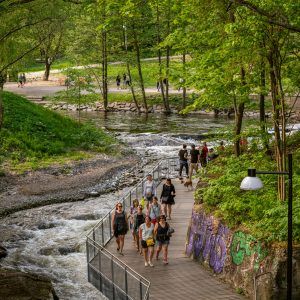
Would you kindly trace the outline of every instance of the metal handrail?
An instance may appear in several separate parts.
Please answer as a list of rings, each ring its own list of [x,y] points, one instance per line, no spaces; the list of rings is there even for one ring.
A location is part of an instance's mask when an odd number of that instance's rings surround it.
[[[141,299],[143,293],[141,289],[143,285],[146,289],[143,300],[147,300],[149,298],[150,282],[145,278],[134,270],[105,248],[108,242],[112,239],[113,235],[111,227],[111,217],[115,210],[114,206],[87,234],[87,249],[88,277],[90,282],[89,268],[92,268],[100,277],[100,283],[103,278],[113,286],[113,299],[115,299],[115,288],[125,294],[127,299],[132,299],[127,292],[128,287],[126,282],[126,291],[125,291],[113,281],[113,275],[111,280],[99,269],[95,268],[91,263],[94,258],[99,254],[101,260],[101,253],[104,253],[110,260],[112,264],[112,271],[113,269],[113,262],[118,262],[120,266],[125,272],[125,280],[127,283],[127,274],[130,274],[140,285],[140,295],[139,299]],[[161,180],[171,175],[170,170],[173,167],[177,165],[178,159],[176,158],[168,158],[159,161],[148,173],[153,175],[153,177],[154,181],[158,181],[158,185],[160,184]],[[131,205],[131,196],[135,194],[137,196],[140,187],[143,194],[143,186],[146,179],[145,175],[141,180],[124,195],[119,202],[123,203],[124,208],[126,205],[126,200],[129,200],[129,205]],[[101,242],[96,242],[96,232],[100,230],[101,233],[97,232],[101,238]],[[92,258],[90,260],[89,246],[92,246],[93,252]],[[164,177],[162,170],[168,170]],[[166,168],[161,168],[165,163],[167,163]],[[170,162],[176,160],[176,164],[171,164]],[[156,171],[157,179],[154,175]]]

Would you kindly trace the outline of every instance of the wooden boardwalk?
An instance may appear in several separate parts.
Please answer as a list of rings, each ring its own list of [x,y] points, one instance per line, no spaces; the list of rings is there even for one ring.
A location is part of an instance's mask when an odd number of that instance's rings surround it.
[[[176,190],[176,203],[173,207],[172,220],[168,221],[175,230],[170,242],[169,249],[169,265],[164,265],[162,261],[162,252],[160,260],[153,260],[154,267],[145,267],[143,256],[139,255],[132,241],[132,236],[128,233],[126,237],[124,251],[124,256],[121,256],[117,253],[115,239],[112,239],[106,248],[132,268],[151,282],[150,293],[150,299],[162,300],[175,299],[219,300],[230,299],[245,299],[243,296],[239,295],[227,284],[221,282],[213,276],[212,272],[206,270],[198,263],[185,256],[185,247],[187,230],[191,215],[193,204],[193,192],[188,190],[176,179],[172,180]]]

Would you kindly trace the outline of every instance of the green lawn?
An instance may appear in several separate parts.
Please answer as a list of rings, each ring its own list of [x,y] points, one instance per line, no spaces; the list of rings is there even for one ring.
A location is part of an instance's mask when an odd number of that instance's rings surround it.
[[[22,97],[18,96],[14,94],[5,92],[3,93],[4,99],[4,125],[0,132],[0,162],[3,168],[8,168],[15,171],[21,172],[30,169],[35,169],[47,166],[54,163],[62,163],[72,160],[77,160],[90,157],[96,153],[111,153],[110,145],[117,142],[113,138],[105,133],[101,130],[86,124],[80,124],[70,118],[62,116],[45,108],[32,103]]]

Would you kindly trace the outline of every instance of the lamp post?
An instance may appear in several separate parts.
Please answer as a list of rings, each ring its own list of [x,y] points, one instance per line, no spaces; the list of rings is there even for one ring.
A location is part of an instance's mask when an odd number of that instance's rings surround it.
[[[248,175],[241,183],[240,188],[243,190],[255,190],[262,189],[263,185],[260,179],[255,175],[260,174],[288,175],[288,231],[287,252],[287,300],[292,300],[292,250],[293,252],[292,245],[292,224],[293,226],[292,217],[292,203],[293,197],[292,193],[293,189],[292,184],[292,177],[293,173],[292,168],[292,154],[288,154],[288,171],[279,172],[265,171],[258,171],[255,169],[248,169]]]

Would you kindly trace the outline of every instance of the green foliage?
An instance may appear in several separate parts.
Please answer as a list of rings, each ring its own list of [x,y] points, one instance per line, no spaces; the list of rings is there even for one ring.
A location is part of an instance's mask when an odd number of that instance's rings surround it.
[[[112,138],[100,130],[86,124],[82,125],[70,119],[31,103],[23,98],[10,93],[4,93],[5,117],[4,122],[4,126],[0,132],[0,161],[9,163],[12,169],[23,170],[27,168],[36,168],[45,164],[45,162],[52,163],[56,160],[62,160],[63,156],[66,160],[73,159],[81,159],[97,152],[111,152],[110,145],[115,142]]]
[[[259,152],[252,154],[245,154],[237,158],[230,155],[226,157],[220,157],[208,165],[206,174],[201,174],[200,180],[208,182],[208,187],[196,190],[196,198],[199,202],[203,202],[206,209],[224,220],[229,226],[234,227],[241,226],[250,230],[252,235],[267,241],[283,241],[287,239],[287,201],[279,201],[277,194],[277,176],[273,175],[262,175],[261,178],[264,184],[264,188],[258,191],[242,191],[239,187],[242,180],[247,174],[247,169],[251,167],[261,170],[265,170],[269,171],[276,170],[276,166],[273,160]],[[294,173],[294,193],[293,202],[294,228],[293,237],[295,241],[300,241],[300,182],[299,170],[297,168]],[[300,162],[300,149],[294,153],[294,165],[297,166]]]

